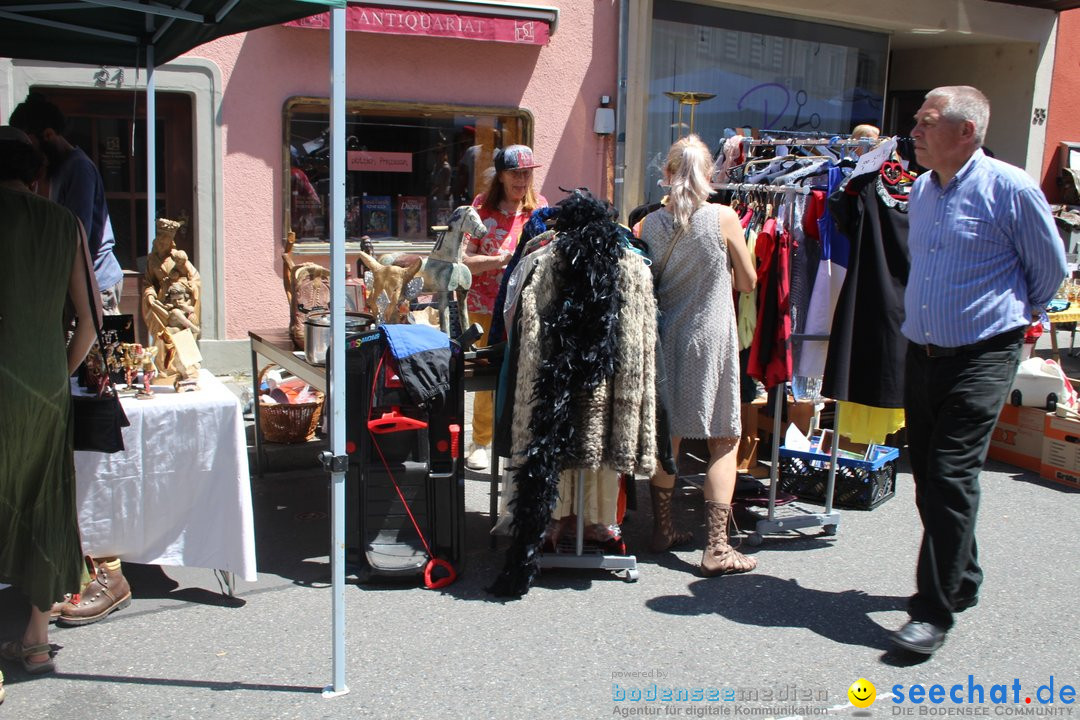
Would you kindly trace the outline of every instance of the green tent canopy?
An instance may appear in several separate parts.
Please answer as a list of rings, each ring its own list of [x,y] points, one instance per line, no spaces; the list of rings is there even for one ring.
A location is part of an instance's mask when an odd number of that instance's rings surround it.
[[[145,66],[148,47],[153,46],[153,64],[160,65],[200,45],[220,37],[293,20],[325,11],[329,7],[345,7],[345,0],[159,0],[149,3],[132,0],[71,0],[67,2],[22,0],[0,0],[0,56],[21,59],[133,67]]]

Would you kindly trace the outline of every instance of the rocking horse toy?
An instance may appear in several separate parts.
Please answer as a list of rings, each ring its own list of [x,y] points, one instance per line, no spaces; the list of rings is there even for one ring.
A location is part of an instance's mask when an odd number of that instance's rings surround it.
[[[376,289],[380,287],[405,288],[408,280],[395,282],[382,276],[407,268],[412,271],[419,259],[421,264],[418,272],[408,273],[410,278],[414,274],[423,281],[422,292],[437,294],[440,328],[447,333],[451,332],[449,313],[449,293],[453,293],[457,299],[461,329],[469,327],[466,299],[472,280],[472,274],[463,261],[465,246],[465,236],[478,237],[486,233],[486,228],[475,208],[461,205],[453,211],[446,227],[435,226],[438,236],[430,253],[426,258],[404,253],[385,254],[376,262],[371,256],[361,253],[360,258],[373,274],[372,283],[365,283],[372,289],[368,299],[369,309],[379,317],[379,310],[372,308],[373,302],[377,302],[380,294]],[[388,307],[395,307],[404,298],[388,296],[384,301]]]

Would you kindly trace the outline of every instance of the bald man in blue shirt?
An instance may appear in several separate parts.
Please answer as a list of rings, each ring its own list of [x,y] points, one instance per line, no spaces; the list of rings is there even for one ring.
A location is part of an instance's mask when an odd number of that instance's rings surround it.
[[[975,526],[980,494],[979,479],[993,428],[1016,373],[1023,336],[1033,314],[1054,296],[1066,273],[1064,249],[1042,191],[1024,171],[987,156],[981,149],[989,119],[989,103],[981,92],[967,85],[932,89],[917,113],[913,137],[917,163],[930,170],[916,179],[909,200],[911,266],[905,293],[905,318],[901,330],[910,342],[906,356],[905,407],[909,452],[923,534],[916,572],[917,590],[909,602],[910,621],[892,636],[898,648],[929,656],[942,645],[957,613],[976,605],[983,574],[978,563]]]

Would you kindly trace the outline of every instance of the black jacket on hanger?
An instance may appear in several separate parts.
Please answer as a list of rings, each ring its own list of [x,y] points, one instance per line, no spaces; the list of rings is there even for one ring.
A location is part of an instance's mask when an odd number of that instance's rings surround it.
[[[904,360],[908,341],[900,331],[904,316],[904,294],[910,265],[907,202],[891,196],[880,171],[854,177],[829,197],[829,207],[838,228],[852,240],[849,265],[833,317],[821,394],[834,399],[885,408],[903,408]]]

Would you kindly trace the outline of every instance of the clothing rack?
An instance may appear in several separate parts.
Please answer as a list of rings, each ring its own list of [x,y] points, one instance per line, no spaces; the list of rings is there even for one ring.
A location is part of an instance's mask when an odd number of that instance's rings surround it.
[[[784,185],[771,185],[760,183],[712,183],[712,189],[718,191],[727,190],[745,192],[762,192],[776,194],[809,194],[812,188],[808,186]]]
[[[585,470],[578,470],[576,479],[575,500],[576,530],[573,554],[568,552],[569,548],[561,545],[555,549],[561,549],[565,552],[541,552],[538,556],[538,564],[540,568],[604,569],[612,572],[628,582],[635,582],[639,577],[635,555],[609,555],[594,551],[586,551],[584,544],[584,486]]]
[[[750,507],[749,511],[758,518],[754,530],[748,533],[746,540],[752,546],[761,545],[764,535],[811,527],[822,527],[825,535],[835,535],[840,521],[839,513],[833,508],[833,498],[836,470],[838,465],[839,433],[834,430],[830,452],[830,466],[826,485],[825,506],[821,513],[808,510],[795,503],[784,505],[779,512],[776,504],[779,481],[779,453],[783,413],[790,379],[775,386],[775,393],[769,479],[769,500],[764,514]],[[718,190],[747,190],[791,194],[808,194],[812,188],[805,186],[752,184],[742,183],[716,183],[713,187]],[[791,334],[791,343],[809,340],[829,340],[828,336],[803,334]],[[838,426],[839,409],[834,413],[834,428]]]
[[[874,147],[879,141],[871,138],[850,138],[850,136],[836,135],[825,137],[820,133],[813,133],[808,136],[799,138],[747,138],[742,141],[744,155],[749,159],[751,147],[781,147],[824,148],[842,150],[852,150],[859,149],[868,150]],[[785,131],[767,131],[771,133]],[[793,135],[797,131],[788,131]]]

